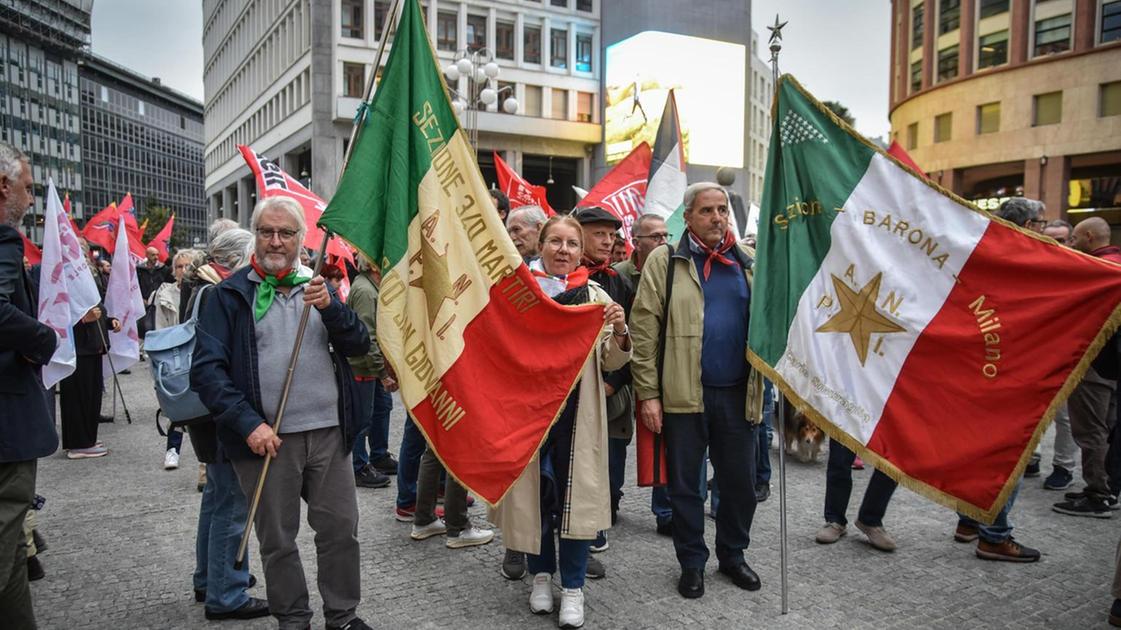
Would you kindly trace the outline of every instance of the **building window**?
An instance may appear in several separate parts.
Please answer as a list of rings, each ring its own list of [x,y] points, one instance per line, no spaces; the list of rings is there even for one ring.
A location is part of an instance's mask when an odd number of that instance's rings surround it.
[[[592,35],[579,33],[576,36],[576,51],[575,70],[583,72],[592,72]]]
[[[524,100],[521,108],[525,116],[542,117],[542,88],[539,86],[526,85],[524,91]]]
[[[923,42],[924,28],[924,5],[920,4],[912,9],[911,31],[911,51],[921,47]]]
[[[1000,102],[995,102],[978,106],[977,111],[977,134],[983,134],[998,132],[1000,128]]]
[[[979,14],[981,19],[1006,12],[1009,10],[1009,0],[980,0],[980,5]]]
[[[958,68],[959,47],[955,45],[942,50],[938,54],[938,62],[937,77],[939,82],[955,78],[957,76]]]
[[[478,15],[468,15],[466,23],[466,40],[467,48],[472,51],[479,50],[486,47],[487,17]]]
[[[1033,126],[1040,126],[1060,123],[1062,119],[1062,91],[1048,93],[1035,95],[1033,98]]]
[[[911,64],[910,85],[910,91],[912,94],[918,92],[922,86],[922,61],[920,60]]]
[[[1121,80],[1100,85],[1100,96],[1099,117],[1121,115]]]
[[[939,143],[951,140],[952,136],[952,113],[948,112],[935,117],[934,122],[934,142]]]
[[[960,0],[941,0],[940,4],[939,19],[939,34],[944,34],[950,32],[959,28],[960,22]]]
[[[916,149],[918,145],[918,123],[916,122],[908,125],[906,133],[906,142],[907,150],[911,151]]]
[[[593,122],[594,94],[586,92],[577,92],[577,112],[576,119],[580,122]],[[1117,85],[1121,85],[1120,81]]]
[[[536,26],[523,26],[523,62],[528,63],[540,64],[541,60],[541,28]]]
[[[567,53],[568,31],[564,29],[551,29],[551,50],[550,65],[555,68],[567,68]]]
[[[1004,30],[980,37],[978,41],[978,69],[986,68],[1001,65],[1007,62],[1008,44],[1008,30]]]
[[[1034,56],[1038,56],[1062,52],[1070,49],[1071,29],[1071,13],[1038,21],[1035,24],[1035,35]]]
[[[576,0],[576,10],[590,12],[593,11],[592,0]]]
[[[568,116],[568,106],[567,91],[559,89],[552,89],[551,118],[559,120],[567,120]]]
[[[360,39],[364,37],[363,30],[364,14],[364,0],[341,0],[341,35],[344,37]]]
[[[384,29],[389,10],[390,0],[374,0],[374,7],[375,37],[380,38]]]
[[[568,4],[568,0],[551,0],[551,5],[556,7],[560,7],[567,8]]]
[[[514,32],[515,26],[513,22],[496,21],[495,33],[496,37],[495,48],[495,57],[502,59],[514,60]]]
[[[365,78],[364,74],[365,70],[364,64],[352,63],[343,63],[343,95],[347,97],[352,97],[361,98],[364,96]]]
[[[456,51],[457,45],[457,14],[449,12],[439,12],[437,16],[437,49],[447,51]]]
[[[1100,43],[1105,43],[1121,39],[1121,0],[1102,3],[1102,15],[1100,39]]]

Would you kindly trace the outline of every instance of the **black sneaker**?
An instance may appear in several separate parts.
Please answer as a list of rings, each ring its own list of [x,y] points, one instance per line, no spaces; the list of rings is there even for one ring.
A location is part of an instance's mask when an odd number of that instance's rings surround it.
[[[1032,461],[1026,466],[1024,473],[1024,478],[1033,478],[1041,476],[1041,469],[1039,461]]]
[[[361,619],[356,617],[356,618],[341,626],[333,626],[329,624],[326,626],[327,630],[374,630]]]
[[[1073,476],[1072,472],[1059,466],[1054,466],[1053,471],[1046,479],[1043,483],[1044,490],[1051,490],[1055,491],[1064,490],[1070,487],[1073,483]]]
[[[398,464],[397,460],[388,454],[375,462],[371,462],[371,466],[379,472],[385,475],[397,475]]]
[[[45,578],[45,572],[37,556],[34,556],[27,558],[26,563],[27,567],[28,581],[36,581]]]
[[[769,482],[762,482],[757,484],[754,491],[757,503],[765,502],[769,497],[771,491]]]
[[[1112,517],[1112,513],[1106,501],[1086,496],[1054,504],[1052,510],[1058,513],[1076,516],[1083,516],[1107,519]]]
[[[522,552],[506,549],[505,556],[501,568],[501,573],[506,579],[513,580],[521,580],[526,574],[526,555]]]
[[[604,566],[601,561],[589,554],[585,574],[587,579],[600,579],[605,577],[606,571]]]
[[[1118,503],[1118,499],[1116,495],[1111,495],[1104,499],[1105,503],[1110,510],[1121,510],[1121,504]],[[1084,489],[1083,491],[1070,492],[1064,493],[1064,498],[1070,500],[1074,500],[1082,498],[1086,496]]]
[[[1115,599],[1111,606],[1108,619],[1108,623],[1112,626],[1117,627],[1121,627],[1121,599]]]
[[[356,487],[379,488],[384,488],[389,486],[392,482],[390,478],[368,465],[359,471],[355,476]]]

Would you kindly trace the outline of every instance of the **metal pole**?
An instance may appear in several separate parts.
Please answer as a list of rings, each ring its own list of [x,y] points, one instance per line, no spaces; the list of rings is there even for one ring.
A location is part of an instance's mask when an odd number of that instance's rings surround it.
[[[788,554],[786,484],[786,446],[785,431],[786,399],[776,387],[777,420],[779,439],[779,472],[780,486],[779,490],[780,510],[780,564],[781,586],[781,615],[787,614],[789,609],[788,578]],[[770,44],[773,86],[775,92],[773,98],[777,99],[779,83],[778,57],[781,49],[781,30],[786,23],[780,23],[779,17],[776,13],[774,27],[768,27],[771,31]],[[772,111],[777,116],[777,109],[772,106]],[[770,142],[778,140],[772,136]]]
[[[115,405],[116,401],[116,394],[119,393],[128,424],[132,424],[131,416],[128,409],[117,375],[111,356],[108,350],[109,346],[107,339],[107,334],[104,328],[104,323],[99,317],[97,326],[103,345],[103,347],[106,351],[106,357],[109,363],[113,378],[115,388],[114,393],[114,417],[116,409]]]
[[[305,304],[301,316],[273,426],[274,432],[279,433],[300,352],[310,315],[311,305]],[[266,453],[250,504],[245,528],[235,557],[234,568],[239,571],[244,565],[245,555],[254,519],[257,511],[272,458]],[[374,69],[367,83],[363,108],[370,98],[374,87],[377,74],[391,28],[395,25],[397,13],[401,0],[395,0],[386,19],[374,65]],[[365,121],[366,112],[362,109],[353,127],[342,167],[340,171],[340,178],[346,167],[353,152],[358,130]],[[313,276],[319,275],[325,260],[326,250],[331,234],[325,231],[317,254]]]

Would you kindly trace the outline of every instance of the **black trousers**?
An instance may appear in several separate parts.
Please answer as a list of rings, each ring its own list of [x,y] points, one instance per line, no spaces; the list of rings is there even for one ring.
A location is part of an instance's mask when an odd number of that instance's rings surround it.
[[[744,562],[743,553],[750,543],[749,533],[756,507],[754,490],[756,426],[745,419],[746,384],[732,387],[703,387],[704,412],[689,414],[664,413],[663,430],[666,439],[668,490],[673,513],[673,537],[677,558],[682,568],[703,568],[710,554],[704,540],[704,502],[701,496],[698,478],[706,448],[715,470],[715,480],[721,494],[716,519],[716,554],[720,565],[734,565]]]
[[[855,459],[855,453],[838,442],[830,440],[826,485],[824,515],[825,521],[847,526],[846,513],[851,494],[853,484],[851,467]],[[858,520],[865,525],[874,526],[881,526],[889,502],[897,485],[895,481],[880,471],[874,470],[864,495],[858,514]]]
[[[36,627],[27,575],[27,547],[23,529],[24,520],[34,496],[37,466],[37,460],[0,463],[0,621],[1,626],[15,630],[32,630]]]
[[[102,357],[98,355],[86,356],[78,355],[75,372],[61,381],[59,385],[62,437],[62,448],[67,450],[93,447],[97,441],[98,427],[102,397]]]

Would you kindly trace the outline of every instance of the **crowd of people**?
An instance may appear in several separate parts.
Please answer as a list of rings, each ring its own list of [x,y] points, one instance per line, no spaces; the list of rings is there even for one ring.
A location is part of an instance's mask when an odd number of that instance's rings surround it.
[[[395,519],[408,524],[411,540],[441,537],[450,550],[489,544],[497,534],[468,514],[474,499],[446,470],[411,418],[406,418],[400,445],[390,445],[389,419],[398,382],[377,344],[378,266],[358,257],[345,304],[339,293],[342,271],[314,275],[303,244],[307,228],[302,207],[292,199],[273,196],[256,204],[247,230],[224,218],[211,225],[207,250],[181,249],[163,266],[154,249],[136,270],[149,311],[145,328],[158,331],[198,317],[190,385],[210,414],[181,424],[202,467],[193,592],[209,620],[273,616],[281,628],[308,628],[314,616],[296,539],[303,501],[313,537],[326,628],[362,630],[358,493],[396,485]],[[506,549],[499,571],[509,580],[529,580],[529,613],[556,614],[560,628],[584,625],[584,581],[607,575],[602,559],[625,491],[627,455],[638,425],[664,438],[668,482],[650,493],[651,527],[671,540],[680,568],[676,590],[686,599],[703,597],[710,551],[705,541],[706,515],[715,522],[716,573],[747,592],[763,587],[747,558],[756,504],[769,498],[771,426],[777,401],[774,389],[745,359],[755,250],[729,228],[733,201],[722,184],[699,181],[684,191],[686,234],[670,234],[662,217],[643,214],[631,227],[629,244],[620,237],[621,220],[603,208],[587,207],[550,217],[536,205],[512,209],[502,192],[491,192],[512,241],[544,293],[561,305],[604,304],[604,328],[537,454],[498,507],[487,512]],[[52,400],[36,375],[58,346],[54,332],[36,320],[37,269],[24,266],[18,229],[31,202],[31,170],[25,155],[0,143],[0,365],[5,382],[0,399],[0,617],[8,628],[35,628],[28,581],[43,574],[34,552],[45,547],[34,516],[36,461],[59,448]],[[1057,514],[1111,518],[1121,489],[1121,448],[1115,448],[1118,348],[1109,344],[1057,418],[1053,468],[1042,487],[1060,492],[1071,488],[1079,455],[1085,488],[1055,503]],[[98,439],[107,331],[122,325],[99,304],[74,329],[78,369],[58,386],[62,447],[70,459],[103,458],[109,451]],[[1085,253],[1121,263],[1121,249],[1110,244],[1110,226],[1100,219],[1045,222],[1041,203],[1016,197],[1002,205],[998,216]],[[856,455],[838,442],[829,443],[823,521],[815,542],[831,545],[846,534]],[[952,539],[975,544],[977,558],[1032,563],[1041,554],[1011,537],[1015,492],[992,526],[960,517]],[[883,523],[897,483],[875,470],[853,523],[876,551],[892,552],[898,545]],[[258,579],[236,558],[265,454],[272,458],[254,521],[266,598],[249,594]],[[164,469],[178,469],[184,431],[171,428],[162,449]],[[306,305],[312,308],[295,371],[287,370],[293,341]],[[1110,621],[1121,626],[1121,565],[1119,561]],[[101,258],[91,258],[91,271],[102,288]],[[1042,476],[1037,458],[1024,476]],[[284,397],[283,423],[276,421]]]

